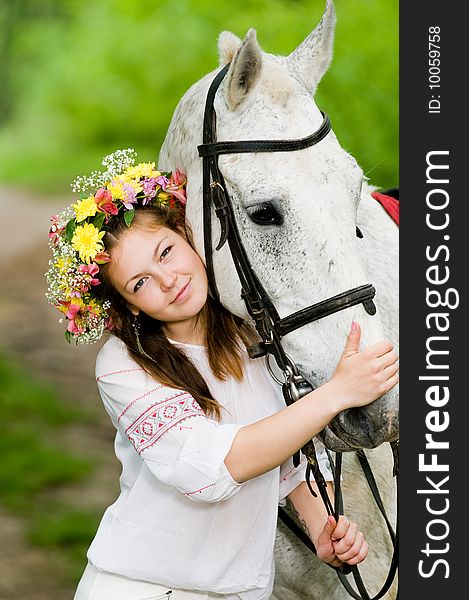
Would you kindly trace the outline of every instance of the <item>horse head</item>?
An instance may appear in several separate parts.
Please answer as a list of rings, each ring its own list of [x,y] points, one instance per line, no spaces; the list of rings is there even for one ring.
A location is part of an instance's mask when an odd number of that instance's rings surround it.
[[[382,239],[382,231],[370,231],[370,240],[356,238],[356,227],[360,210],[369,215],[378,228],[385,229],[394,225],[381,223],[381,207],[359,207],[368,185],[356,160],[342,148],[332,131],[316,145],[297,151],[273,153],[232,154],[220,157],[219,163],[233,206],[239,230],[252,266],[282,317],[351,288],[370,283],[376,286],[377,315],[371,316],[359,304],[287,334],[283,339],[284,347],[307,379],[316,387],[330,379],[342,351],[345,339],[353,318],[361,324],[363,345],[367,345],[386,336],[393,339],[388,307],[390,297],[387,288],[396,277],[385,274],[396,265],[380,263],[380,249],[373,249],[371,240]],[[228,31],[219,36],[220,65],[231,64],[215,98],[218,140],[294,139],[306,137],[319,128],[324,118],[314,100],[314,93],[332,58],[335,15],[332,1],[328,1],[321,21],[308,37],[288,56],[277,56],[263,52],[257,42],[255,30],[250,29],[243,40]],[[208,88],[215,75],[215,70],[201,79],[188,90],[177,106],[159,157],[159,164],[168,170],[177,167],[187,173],[187,218],[192,228],[197,249],[204,257],[202,207],[202,162],[196,147],[201,144],[204,106]],[[398,393],[396,388],[367,407],[343,411],[323,433],[324,442],[333,450],[349,450],[359,447],[371,448],[398,438]],[[213,258],[220,301],[233,313],[249,318],[240,295],[240,285],[226,244]],[[212,217],[213,247],[217,245],[220,229],[214,213]]]

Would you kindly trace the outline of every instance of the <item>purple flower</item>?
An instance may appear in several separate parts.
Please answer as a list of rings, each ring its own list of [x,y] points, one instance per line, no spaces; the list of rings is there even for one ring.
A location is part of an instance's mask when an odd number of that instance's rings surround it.
[[[170,182],[170,180],[165,176],[164,176],[161,175],[156,178],[156,183],[161,186],[161,187],[165,192],[166,188]]]
[[[143,182],[143,187],[144,197],[142,203],[144,205],[148,204],[151,200],[156,195],[156,191],[157,179],[155,178],[146,178]]]
[[[137,202],[136,195],[136,190],[131,184],[125,183],[122,185],[125,195],[125,202],[123,199],[123,205],[127,210],[131,210],[135,207],[132,206]]]

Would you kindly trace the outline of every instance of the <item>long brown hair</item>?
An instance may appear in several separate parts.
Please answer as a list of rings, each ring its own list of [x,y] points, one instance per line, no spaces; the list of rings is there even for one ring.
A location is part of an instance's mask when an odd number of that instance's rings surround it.
[[[141,353],[138,348],[134,326],[135,318],[124,299],[113,285],[106,265],[100,268],[101,285],[97,286],[96,291],[101,297],[110,301],[109,313],[113,324],[113,334],[124,342],[131,357],[149,374],[162,384],[189,392],[195,399],[205,413],[221,418],[220,405],[213,397],[205,380],[185,353],[178,347],[169,341],[163,331],[163,323],[147,315],[141,311],[138,317],[140,342],[145,354]],[[232,314],[209,295],[207,301],[198,317],[201,321],[205,334],[205,340],[210,368],[217,379],[224,380],[231,375],[239,381],[243,378],[243,348],[258,340],[253,328],[241,318]],[[183,236],[193,248],[192,236],[180,211],[166,207],[138,207],[136,211],[132,226],[139,226],[151,229],[157,229],[164,226]],[[121,237],[128,228],[123,219],[116,216],[103,239],[107,253],[117,245]]]

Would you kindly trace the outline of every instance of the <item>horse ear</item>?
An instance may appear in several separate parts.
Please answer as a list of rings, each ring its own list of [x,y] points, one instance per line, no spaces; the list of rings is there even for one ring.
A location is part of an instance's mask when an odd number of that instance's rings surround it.
[[[236,53],[242,42],[241,39],[231,32],[229,31],[224,31],[220,33],[218,39],[218,43],[219,63],[221,67],[232,61]]]
[[[225,91],[225,95],[228,105],[231,110],[235,110],[248,95],[258,81],[262,64],[262,52],[257,42],[255,29],[250,29],[238,49],[231,63],[227,76]]]
[[[306,86],[314,93],[317,86],[322,77],[327,70],[331,62],[333,53],[334,31],[336,20],[334,6],[332,0],[326,0],[326,6],[321,21],[307,38],[289,55],[288,60],[295,71],[299,73]]]

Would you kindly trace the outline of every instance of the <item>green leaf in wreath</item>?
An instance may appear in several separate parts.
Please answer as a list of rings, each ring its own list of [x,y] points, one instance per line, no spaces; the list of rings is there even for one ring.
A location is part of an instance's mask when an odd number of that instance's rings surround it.
[[[132,210],[125,211],[124,216],[124,220],[127,227],[130,227],[131,224],[135,215],[135,209],[130,209]]]
[[[106,216],[104,212],[98,212],[94,218],[93,217],[92,224],[99,230],[101,230],[103,224]]]
[[[65,237],[66,241],[70,242],[77,226],[76,220],[77,219],[73,218],[68,221],[68,222],[65,229]]]

